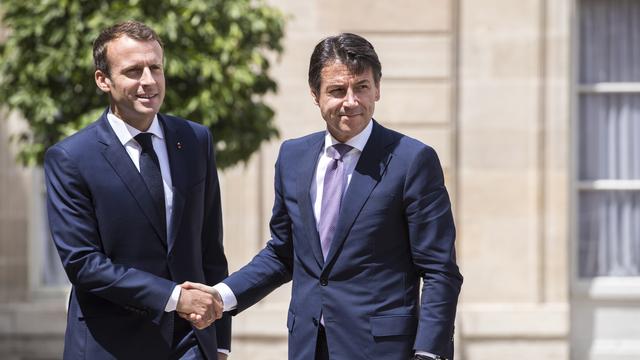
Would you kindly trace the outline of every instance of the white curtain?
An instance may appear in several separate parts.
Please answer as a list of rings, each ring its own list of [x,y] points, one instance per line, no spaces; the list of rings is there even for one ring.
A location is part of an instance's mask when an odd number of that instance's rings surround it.
[[[579,256],[579,275],[583,277],[606,276],[640,276],[640,190],[581,190],[579,196],[578,216]],[[640,94],[613,93],[609,94],[581,94],[579,101],[579,181],[609,180],[640,180]],[[601,82],[640,82],[640,0],[582,0],[580,10],[580,80],[583,85]]]
[[[602,82],[640,82],[640,0],[581,0],[579,9],[580,21],[580,83],[587,84]]]
[[[584,277],[601,276],[640,276],[640,248],[639,244],[640,236],[640,191],[598,191],[598,192],[583,192],[580,199],[580,220],[579,225],[580,245],[580,275]]]

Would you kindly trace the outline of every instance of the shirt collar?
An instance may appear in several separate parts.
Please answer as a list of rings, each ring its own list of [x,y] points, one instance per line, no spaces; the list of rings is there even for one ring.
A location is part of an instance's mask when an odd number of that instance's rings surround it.
[[[112,113],[111,109],[109,109],[107,114],[107,118],[116,135],[122,144],[125,145],[141,132],[141,131],[133,127]],[[164,139],[164,134],[159,122],[157,114],[156,114],[153,119],[151,124],[149,128],[146,132],[151,133],[161,139]]]
[[[368,124],[360,133],[348,140],[345,144],[349,145],[361,152],[362,152],[371,134],[373,126],[373,122],[371,119]],[[324,147],[325,153],[327,148],[340,142],[337,140],[327,131],[325,137],[325,143]]]

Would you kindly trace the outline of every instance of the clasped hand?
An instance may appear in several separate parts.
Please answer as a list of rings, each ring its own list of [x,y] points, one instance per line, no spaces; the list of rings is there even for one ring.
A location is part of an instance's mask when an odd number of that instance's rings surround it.
[[[211,287],[196,283],[186,282],[181,285],[181,292],[176,309],[180,317],[191,322],[194,327],[201,330],[211,325],[216,320],[222,318],[223,308],[223,303],[221,298],[217,291]]]

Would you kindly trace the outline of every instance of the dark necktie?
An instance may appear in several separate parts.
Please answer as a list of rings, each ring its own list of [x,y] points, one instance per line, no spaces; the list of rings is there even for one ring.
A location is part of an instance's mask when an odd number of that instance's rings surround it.
[[[150,193],[159,215],[164,228],[166,230],[166,215],[163,182],[158,158],[153,148],[152,141],[153,133],[141,133],[135,136],[135,140],[139,143],[142,149],[139,160],[140,168],[140,172],[145,183]]]
[[[327,155],[333,159],[328,164],[324,179],[323,192],[321,204],[321,212],[318,227],[323,255],[326,260],[335,232],[340,210],[342,196],[346,185],[346,181],[343,156],[353,148],[348,145],[340,143],[327,148]]]

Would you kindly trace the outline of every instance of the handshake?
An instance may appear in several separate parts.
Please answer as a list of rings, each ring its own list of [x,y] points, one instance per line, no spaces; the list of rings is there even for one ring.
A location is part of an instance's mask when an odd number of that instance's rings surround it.
[[[223,302],[219,293],[212,287],[197,283],[192,283],[187,281],[180,285],[181,291],[180,297],[177,304],[176,311],[180,317],[192,323],[194,327],[201,330],[211,325],[216,320],[222,318],[223,308]]]

